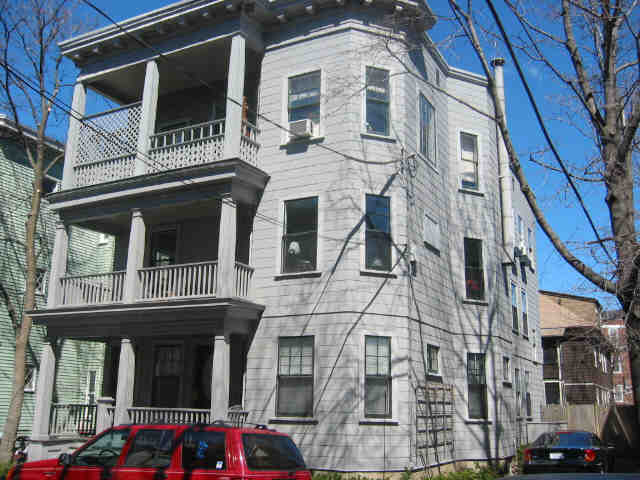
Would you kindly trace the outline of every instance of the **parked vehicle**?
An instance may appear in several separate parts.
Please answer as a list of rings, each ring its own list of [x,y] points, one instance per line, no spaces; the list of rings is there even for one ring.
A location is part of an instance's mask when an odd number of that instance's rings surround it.
[[[593,433],[585,431],[558,431],[550,433],[544,433],[535,440],[529,448],[525,449],[523,457],[523,473],[568,472],[596,472],[603,473],[608,471],[613,467],[614,455],[614,447],[603,445],[599,438]]]
[[[152,480],[160,474],[168,480],[219,480],[231,478],[235,480],[310,480],[311,476],[297,447],[289,436],[261,426],[253,428],[240,428],[217,423],[209,425],[121,425],[102,432],[72,454],[61,454],[59,458],[27,463],[13,467],[6,480],[99,480],[107,477],[117,480]]]

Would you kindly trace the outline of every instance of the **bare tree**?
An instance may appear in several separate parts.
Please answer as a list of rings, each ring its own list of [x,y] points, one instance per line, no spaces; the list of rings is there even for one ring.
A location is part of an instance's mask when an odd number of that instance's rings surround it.
[[[26,357],[33,320],[27,313],[36,307],[37,263],[40,247],[37,241],[43,191],[43,182],[49,169],[61,159],[61,155],[51,155],[46,134],[53,121],[53,113],[62,85],[62,57],[58,50],[57,41],[78,32],[78,25],[72,18],[73,0],[0,0],[0,106],[12,116],[18,141],[22,147],[33,173],[32,188],[28,197],[29,206],[24,228],[24,260],[25,290],[22,309],[15,305],[8,293],[8,288],[0,277],[1,296],[15,330],[15,364],[10,403],[0,446],[0,462],[10,461],[23,406],[26,365]],[[27,129],[22,125],[33,125]]]
[[[521,33],[519,37],[507,32],[491,0],[481,2],[449,0],[449,5],[461,33],[472,46],[489,81],[489,89],[495,105],[495,119],[505,142],[512,170],[541,228],[561,257],[586,279],[603,291],[616,296],[626,314],[627,326],[631,331],[637,330],[640,319],[640,256],[635,219],[634,196],[634,170],[638,157],[638,135],[640,120],[640,6],[637,0],[563,0],[534,5],[516,0],[505,0]],[[580,183],[586,180],[601,182],[606,193],[605,204],[610,217],[607,225],[593,225],[595,241],[601,252],[596,258],[587,258],[562,240],[547,219],[524,172],[500,103],[493,71],[486,53],[497,42],[502,42],[511,50],[513,59],[523,56],[544,66],[557,83],[557,88],[566,90],[572,106],[570,123],[592,139],[595,158],[588,152],[579,152],[579,165],[570,169],[551,145],[560,169],[565,173],[568,184]],[[634,380],[640,379],[640,369],[636,364]],[[590,221],[588,210],[583,206],[585,214]]]

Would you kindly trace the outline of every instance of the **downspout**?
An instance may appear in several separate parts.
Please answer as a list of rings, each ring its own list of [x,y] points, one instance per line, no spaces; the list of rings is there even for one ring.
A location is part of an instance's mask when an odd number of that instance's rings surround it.
[[[512,176],[508,154],[498,125],[496,123],[496,134],[498,142],[499,178],[500,197],[501,203],[502,235],[502,243],[505,256],[503,263],[514,263],[514,225],[512,195]],[[504,83],[503,68],[505,61],[503,58],[494,58],[491,63],[494,69],[494,79],[498,95],[498,101],[505,115],[505,123],[506,121],[506,113]]]

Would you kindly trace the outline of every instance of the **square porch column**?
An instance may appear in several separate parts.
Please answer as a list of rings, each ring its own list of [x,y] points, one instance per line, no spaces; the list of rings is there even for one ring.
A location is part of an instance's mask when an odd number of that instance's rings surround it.
[[[227,85],[226,115],[225,124],[225,133],[224,158],[240,158],[240,145],[242,129],[242,111],[245,76],[246,50],[246,40],[241,34],[237,34],[232,37],[230,52]]]
[[[218,246],[218,269],[216,295],[222,298],[228,298],[235,295],[235,261],[237,226],[237,205],[229,195],[221,200],[221,205]]]
[[[47,449],[46,444],[49,439],[49,431],[52,407],[53,393],[53,389],[55,380],[56,358],[53,347],[54,339],[45,339],[42,348],[38,373],[34,412],[30,442],[29,447],[29,461],[37,461],[47,458]]]
[[[73,188],[75,184],[75,177],[74,168],[79,150],[80,132],[82,123],[81,121],[85,113],[86,103],[86,86],[80,82],[75,84],[73,93],[72,106],[72,111],[70,116],[63,171],[62,190],[67,190]]]
[[[131,303],[137,300],[140,294],[140,281],[138,275],[138,270],[143,267],[146,236],[146,225],[141,211],[137,209],[133,209],[131,217],[131,226],[128,249],[125,281],[124,288],[124,303]]]
[[[147,61],[141,109],[141,114],[138,135],[136,158],[134,171],[136,175],[143,175],[149,170],[154,171],[156,169],[149,165],[150,161],[148,155],[150,148],[150,136],[154,134],[157,109],[159,78],[159,72],[156,59]]]
[[[122,338],[121,345],[116,394],[116,400],[113,425],[118,425],[130,422],[127,409],[133,406],[134,381],[135,375],[135,353],[133,344],[129,338]]]
[[[61,222],[57,222],[54,241],[54,245],[49,275],[49,284],[47,302],[47,308],[51,309],[56,307],[63,302],[60,279],[66,274],[67,261],[69,237],[68,231],[66,225]]]
[[[228,414],[230,370],[230,337],[225,335],[217,335],[214,339],[214,349],[211,382],[211,410],[210,421],[221,420],[225,420]]]

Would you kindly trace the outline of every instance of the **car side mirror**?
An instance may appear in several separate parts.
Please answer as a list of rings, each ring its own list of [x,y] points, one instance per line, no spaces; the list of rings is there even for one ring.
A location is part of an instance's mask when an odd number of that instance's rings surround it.
[[[72,457],[70,454],[66,453],[61,453],[58,458],[58,463],[61,465],[66,466],[71,465],[72,461]]]

